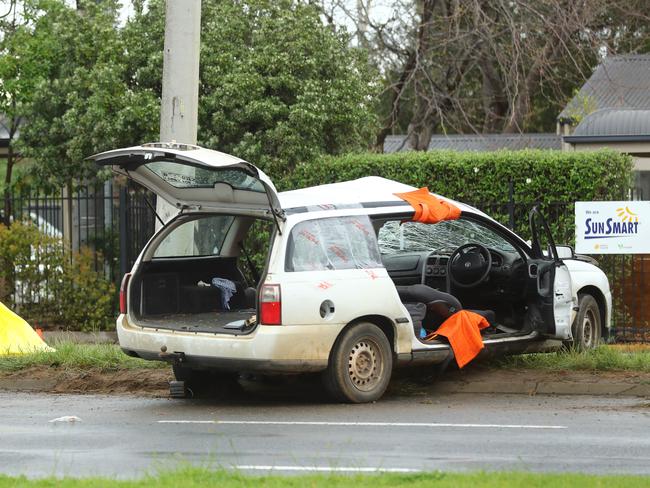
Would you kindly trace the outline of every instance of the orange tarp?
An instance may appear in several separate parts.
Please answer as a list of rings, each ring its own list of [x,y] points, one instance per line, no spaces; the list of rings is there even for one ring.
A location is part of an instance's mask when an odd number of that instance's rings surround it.
[[[402,193],[395,193],[396,196],[408,202],[415,210],[415,214],[412,220],[418,222],[433,224],[445,220],[455,220],[459,218],[461,213],[460,209],[454,205],[431,194],[427,188],[425,187],[413,191]]]
[[[488,322],[485,318],[478,314],[467,310],[461,310],[448,317],[436,331],[428,335],[425,340],[433,339],[437,335],[445,336],[449,341],[455,356],[459,368],[462,368],[468,363],[475,358],[484,346],[481,336],[480,330],[489,326]]]

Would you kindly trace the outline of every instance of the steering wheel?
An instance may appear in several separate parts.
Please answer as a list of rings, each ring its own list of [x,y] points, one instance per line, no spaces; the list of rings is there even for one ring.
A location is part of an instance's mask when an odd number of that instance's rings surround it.
[[[448,274],[452,283],[457,286],[463,288],[470,288],[478,285],[484,281],[489,275],[492,265],[492,258],[490,252],[485,246],[475,243],[468,243],[457,248],[451,255],[448,262]]]

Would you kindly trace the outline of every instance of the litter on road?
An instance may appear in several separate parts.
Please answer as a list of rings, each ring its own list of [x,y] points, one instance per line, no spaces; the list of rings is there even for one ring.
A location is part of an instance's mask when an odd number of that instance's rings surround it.
[[[56,418],[49,421],[51,423],[74,423],[83,421],[79,417],[75,416],[61,416],[63,417]]]

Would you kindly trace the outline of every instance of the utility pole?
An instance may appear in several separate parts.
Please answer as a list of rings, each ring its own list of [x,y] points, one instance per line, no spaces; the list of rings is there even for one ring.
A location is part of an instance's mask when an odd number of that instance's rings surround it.
[[[163,74],[162,81],[162,93],[160,123],[160,141],[196,144],[197,140],[199,69],[201,0],[166,0],[166,7]],[[157,202],[157,212],[165,223],[179,211],[158,197]],[[158,230],[160,222],[155,222]]]

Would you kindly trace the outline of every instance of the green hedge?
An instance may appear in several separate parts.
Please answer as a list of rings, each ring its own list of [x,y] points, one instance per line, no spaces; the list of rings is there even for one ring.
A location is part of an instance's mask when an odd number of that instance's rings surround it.
[[[497,203],[508,201],[509,180],[514,180],[516,201],[559,201],[620,199],[630,184],[632,161],[630,157],[613,151],[575,152],[526,150],[520,151],[474,152],[435,151],[382,154],[366,153],[324,158],[313,163],[300,165],[289,175],[278,182],[281,190],[297,188],[353,179],[371,175],[381,176],[415,186],[428,186],[431,191],[462,201],[475,201]]]
[[[527,238],[527,211],[533,203],[540,203],[549,215],[549,220],[558,241],[564,242],[573,241],[573,202],[580,200],[623,200],[631,183],[632,158],[627,155],[607,150],[592,152],[571,152],[532,150],[518,151],[472,152],[437,151],[384,154],[365,153],[323,158],[312,163],[300,165],[290,174],[276,181],[280,190],[285,190],[354,179],[371,175],[381,176],[418,187],[426,186],[432,191],[450,198],[475,205],[504,224],[508,223],[507,205],[509,200],[509,188],[512,181],[516,206],[516,230]]]

